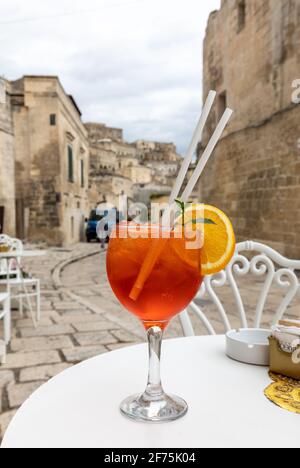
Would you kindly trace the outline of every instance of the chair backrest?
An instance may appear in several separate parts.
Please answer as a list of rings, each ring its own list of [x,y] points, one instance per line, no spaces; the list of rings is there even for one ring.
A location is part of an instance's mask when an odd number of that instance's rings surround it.
[[[9,252],[13,252],[14,251],[19,252],[23,252],[23,244],[21,240],[9,237],[8,235],[2,234],[0,236],[0,245],[3,244],[7,247]],[[7,274],[14,275],[18,277],[20,276],[20,272],[18,266],[14,260],[7,261],[5,260],[0,260],[0,276],[6,276]],[[18,258],[18,262],[20,265],[20,258]]]
[[[232,260],[225,270],[216,275],[205,277],[204,281],[196,299],[202,299],[207,295],[210,300],[215,306],[224,326],[225,331],[230,331],[232,327],[226,310],[216,291],[216,289],[226,286],[230,288],[236,308],[237,315],[240,319],[240,324],[242,328],[249,328],[246,310],[236,279],[240,277],[245,277],[249,274],[262,278],[261,285],[261,290],[258,295],[253,328],[260,328],[267,301],[271,288],[275,284],[285,291],[284,296],[275,309],[271,324],[275,324],[281,319],[300,289],[300,283],[296,271],[300,269],[300,261],[292,260],[287,259],[271,248],[263,244],[255,242],[249,241],[237,244],[235,255]],[[209,334],[216,334],[215,329],[207,317],[196,302],[191,302],[189,308],[201,321],[207,330]],[[187,310],[180,315],[182,327],[185,335],[188,336],[194,335],[194,330]]]

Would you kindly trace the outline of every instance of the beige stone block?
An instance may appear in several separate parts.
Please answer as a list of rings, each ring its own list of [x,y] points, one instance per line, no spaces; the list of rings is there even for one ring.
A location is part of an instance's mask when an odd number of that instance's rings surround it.
[[[107,294],[109,299],[102,297],[98,296],[95,296],[89,297],[89,302],[94,305],[100,310],[104,313],[110,313],[119,312],[123,309],[124,313],[126,312],[125,311],[119,303],[115,303],[113,299],[114,299],[111,289]]]
[[[107,352],[107,350],[104,346],[100,345],[96,346],[83,346],[75,347],[71,349],[63,349],[62,352],[67,362],[72,363],[77,363],[96,356],[103,354]]]
[[[80,333],[74,334],[74,337],[79,344],[79,345],[83,346],[104,345],[112,344],[117,342],[117,339],[110,333],[106,331],[101,331],[103,332],[93,333]]]
[[[57,349],[73,347],[73,343],[69,337],[61,335],[62,336],[37,337],[33,337],[21,339],[18,338],[11,341],[11,349],[13,352],[24,351],[53,350]]]
[[[14,408],[18,407],[24,403],[32,393],[40,387],[44,382],[40,381],[36,382],[34,382],[23,384],[10,384],[7,390],[8,394],[8,398],[9,406],[10,408]]]
[[[61,361],[58,351],[37,351],[35,352],[29,352],[9,353],[7,356],[7,360],[5,368],[10,369],[17,369],[25,367],[29,367],[41,364],[49,364],[62,362]]]
[[[34,329],[32,319],[19,319],[21,320],[17,320],[16,325],[17,328],[27,328]],[[53,324],[53,323],[50,318],[43,318],[39,321],[38,325],[39,327],[50,326]]]
[[[59,311],[64,312],[62,311],[77,309],[84,309],[84,308],[79,306],[78,303],[74,302],[57,302],[59,303],[54,303],[53,305],[56,310]]]
[[[65,370],[70,367],[71,364],[61,363],[59,364],[50,365],[44,366],[37,366],[29,368],[23,369],[21,370],[19,379],[21,383],[26,382],[48,380],[54,377]]]
[[[46,327],[39,327],[35,330],[36,329],[24,329],[20,331],[21,336],[22,338],[31,337],[38,337],[56,335],[72,334],[75,330],[69,325],[65,324],[61,324],[59,325],[53,325]]]
[[[133,342],[134,343],[126,343],[122,342],[124,343],[118,343],[110,345],[107,345],[107,347],[110,351],[114,351],[120,349],[128,347],[137,344]]]
[[[123,329],[118,329],[120,330],[113,330],[112,333],[118,340],[118,341],[128,343],[136,342],[140,342],[140,339],[136,336],[128,331]]]
[[[60,311],[59,310],[61,318],[62,317],[66,317],[69,315],[75,315],[83,317],[89,316],[92,312],[86,308],[85,309],[77,308],[76,308],[68,310]]]
[[[82,322],[76,323],[76,322],[72,324],[75,329],[79,332],[89,332],[96,331],[109,330],[113,330],[117,328],[117,326],[115,323],[108,321],[89,321],[87,320],[86,322]]]
[[[15,379],[14,373],[12,371],[8,370],[0,370],[0,389],[2,388],[9,383],[14,381]]]
[[[140,320],[139,320],[133,315],[129,313],[124,310],[121,310],[117,313],[113,313],[105,314],[105,318],[117,324],[119,326],[116,328],[121,328],[133,333],[143,339],[145,338],[145,330]]]
[[[99,315],[93,314],[87,315],[89,314],[63,314],[63,315],[56,318],[55,317],[55,322],[59,324],[70,324],[74,326],[75,328],[77,323],[90,323],[99,322],[101,319]]]

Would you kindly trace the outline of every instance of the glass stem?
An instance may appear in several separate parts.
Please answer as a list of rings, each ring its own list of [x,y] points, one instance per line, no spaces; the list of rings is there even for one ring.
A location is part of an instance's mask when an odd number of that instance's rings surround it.
[[[153,326],[147,330],[148,343],[149,347],[149,370],[147,387],[145,393],[145,397],[152,400],[160,399],[164,392],[162,387],[161,378],[160,368],[161,350],[163,335],[163,330],[158,326]]]

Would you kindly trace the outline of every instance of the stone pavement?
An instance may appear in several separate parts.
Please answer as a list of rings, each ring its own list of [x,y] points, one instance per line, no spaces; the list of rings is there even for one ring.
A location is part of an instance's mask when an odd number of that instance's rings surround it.
[[[50,378],[71,366],[88,358],[145,340],[143,328],[136,318],[124,310],[114,297],[107,282],[105,268],[105,253],[100,251],[99,244],[81,244],[69,249],[50,249],[45,257],[28,259],[24,265],[25,269],[42,280],[42,318],[37,329],[33,328],[31,319],[19,317],[18,311],[13,311],[13,337],[8,353],[6,366],[0,367],[0,438],[17,409],[31,393]],[[240,285],[247,310],[255,311],[255,303],[262,281],[256,278],[252,283],[244,279]],[[214,325],[217,332],[222,333],[224,329],[216,311],[209,300],[203,300],[201,306]],[[223,288],[222,299],[228,310],[232,325],[238,327],[239,323],[230,291]],[[283,293],[279,289],[273,289],[266,310],[265,320],[266,325]],[[177,318],[172,321],[166,333],[167,338],[183,335]],[[197,334],[207,334],[202,325],[193,316],[193,321]],[[299,299],[288,312],[292,316],[299,316]]]

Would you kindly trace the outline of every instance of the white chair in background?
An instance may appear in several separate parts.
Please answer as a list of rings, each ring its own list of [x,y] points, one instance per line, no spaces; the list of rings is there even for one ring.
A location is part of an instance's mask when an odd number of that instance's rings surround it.
[[[0,339],[0,360],[1,364],[5,364],[6,360],[6,345],[10,344],[11,336],[11,315],[10,302],[10,298],[9,294],[5,293],[1,294],[0,292],[0,304],[2,305],[2,309],[0,309],[0,320],[4,319],[3,320],[4,324],[4,341]]]
[[[239,317],[241,328],[249,328],[246,311],[235,277],[245,277],[250,274],[264,279],[257,303],[253,328],[261,328],[262,321],[268,296],[271,288],[274,283],[285,291],[284,297],[274,312],[274,317],[270,325],[277,323],[283,316],[289,306],[300,290],[300,283],[299,278],[295,272],[300,269],[300,261],[287,259],[271,248],[263,244],[255,242],[249,241],[238,244],[236,250],[235,254],[232,260],[225,270],[216,275],[205,277],[202,286],[196,299],[203,299],[205,296],[209,298],[215,306],[223,324],[225,332],[232,329],[228,315],[222,302],[218,296],[216,289],[224,287],[225,285],[230,286],[236,307],[237,316]],[[180,319],[183,330],[185,336],[194,336],[195,332],[189,315],[189,311],[195,314],[200,320],[210,335],[215,335],[216,331],[206,315],[197,304],[194,300],[188,308],[180,314]]]
[[[17,256],[16,258],[5,260],[0,260],[0,285],[5,285],[10,296],[10,300],[14,299],[18,300],[20,314],[23,318],[24,307],[30,311],[34,325],[36,325],[36,321],[40,321],[40,280],[33,278],[24,278],[21,265],[21,257]],[[5,244],[8,248],[10,252],[22,253],[23,249],[23,244],[20,240],[11,238],[6,235],[0,235],[0,244]],[[36,303],[36,315],[34,316],[31,300],[31,298],[34,298]]]

